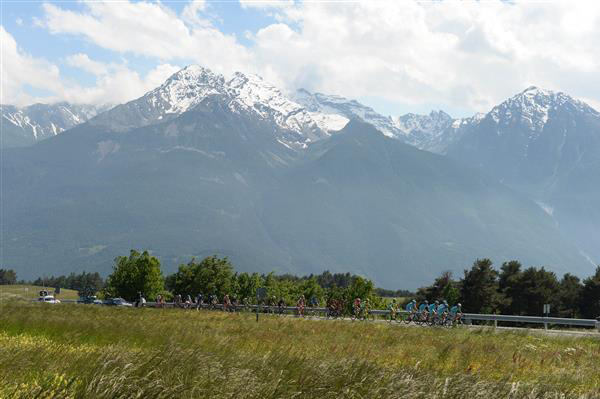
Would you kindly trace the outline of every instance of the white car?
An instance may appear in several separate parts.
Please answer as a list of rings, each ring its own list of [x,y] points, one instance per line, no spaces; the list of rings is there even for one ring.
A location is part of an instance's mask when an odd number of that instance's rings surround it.
[[[50,295],[44,295],[46,296],[41,296],[38,298],[38,302],[51,303],[55,304],[60,303],[60,300],[56,299],[54,296]]]

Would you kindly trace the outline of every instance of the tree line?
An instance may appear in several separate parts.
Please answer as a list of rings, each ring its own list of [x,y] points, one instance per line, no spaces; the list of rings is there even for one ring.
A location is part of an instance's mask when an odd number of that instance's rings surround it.
[[[349,308],[354,297],[369,298],[376,302],[378,298],[373,295],[374,287],[372,281],[356,275],[331,273],[327,271],[319,275],[312,275],[301,277],[288,274],[283,275],[236,272],[228,259],[211,256],[198,261],[194,257],[186,264],[182,264],[175,273],[164,277],[160,268],[160,261],[146,251],[140,252],[132,250],[127,258],[123,256],[116,258],[112,274],[107,278],[103,293],[110,297],[122,297],[128,300],[135,300],[139,293],[153,301],[159,294],[168,299],[180,294],[184,299],[188,294],[192,299],[200,293],[205,299],[213,295],[221,300],[226,295],[241,302],[256,303],[257,288],[266,288],[266,297],[260,302],[274,305],[281,300],[290,305],[295,305],[299,297],[303,294],[309,304],[314,300],[316,305],[323,305],[330,299],[341,299]]]
[[[104,281],[98,273],[82,273],[65,276],[38,278],[29,284],[75,289],[85,296],[95,292],[105,297],[122,297],[128,300],[134,300],[140,292],[149,300],[154,300],[159,294],[169,300],[176,294],[194,296],[201,294],[206,298],[211,295],[221,298],[226,294],[241,301],[245,298],[255,303],[256,289],[260,287],[266,288],[267,300],[282,300],[291,305],[303,294],[308,302],[314,297],[321,306],[331,299],[338,299],[350,304],[355,297],[369,298],[374,306],[385,306],[384,297],[403,297],[405,302],[413,297],[420,301],[446,300],[450,303],[462,303],[464,312],[477,313],[497,313],[515,315],[540,315],[544,304],[551,304],[550,316],[593,318],[600,316],[600,265],[593,275],[583,279],[568,273],[559,279],[555,273],[543,268],[529,267],[525,269],[519,261],[503,262],[498,271],[489,259],[477,259],[469,269],[465,269],[462,277],[456,280],[450,271],[443,272],[430,286],[420,287],[416,294],[403,290],[387,290],[376,288],[370,280],[348,273],[333,273],[326,271],[318,275],[298,276],[287,274],[237,273],[228,259],[211,256],[199,261],[193,258],[186,264],[181,264],[175,273],[165,277],[161,270],[159,260],[146,251],[140,252],[132,249],[129,255],[116,257],[112,273]],[[0,269],[0,284],[16,284],[17,274],[11,269]]]
[[[304,295],[308,304],[313,297],[318,305],[325,305],[328,299],[339,299],[349,305],[355,297],[370,298],[374,305],[384,306],[371,280],[348,273],[333,273],[326,271],[317,275],[298,276],[290,274],[281,274],[237,273],[228,259],[211,256],[199,261],[193,258],[186,264],[181,264],[175,273],[163,276],[159,259],[153,256],[147,251],[142,252],[131,250],[129,256],[120,256],[115,259],[112,272],[105,281],[98,273],[72,273],[66,276],[41,277],[29,282],[22,281],[18,283],[77,290],[83,296],[97,294],[101,297],[121,297],[130,301],[137,299],[139,292],[149,300],[155,300],[158,294],[169,300],[178,294],[185,298],[188,294],[193,298],[200,293],[206,298],[213,294],[221,300],[225,294],[240,301],[246,299],[251,303],[255,303],[257,287],[267,288],[265,302],[274,304],[282,299],[289,305],[294,305],[300,296]],[[0,271],[0,281],[4,284],[17,284],[16,273],[10,269],[8,274]],[[11,277],[5,282],[4,275]],[[388,295],[396,291],[385,291]]]
[[[542,268],[531,267],[524,268],[519,261],[503,262],[499,270],[495,269],[490,259],[477,259],[470,268],[465,270],[461,279],[454,279],[451,272],[445,272],[435,279],[432,285],[420,288],[417,292],[417,300],[430,300],[446,299],[449,303],[462,302],[464,312],[475,313],[496,313],[512,315],[541,315],[545,304],[550,304],[550,316],[574,318],[597,318],[600,314],[600,266],[596,267],[595,274],[582,280],[578,277],[567,273],[559,279],[555,273]]]

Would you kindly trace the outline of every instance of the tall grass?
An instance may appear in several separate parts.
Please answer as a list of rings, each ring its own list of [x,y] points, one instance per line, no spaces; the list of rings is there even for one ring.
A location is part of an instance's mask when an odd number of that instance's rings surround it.
[[[167,309],[120,309],[78,305],[49,306],[11,303],[2,303],[0,307],[0,398],[40,397],[45,398],[292,398],[463,398],[560,398],[567,397],[600,398],[600,338],[552,338],[489,330],[411,328],[364,322],[305,320],[286,317],[264,317],[256,324],[253,315]]]

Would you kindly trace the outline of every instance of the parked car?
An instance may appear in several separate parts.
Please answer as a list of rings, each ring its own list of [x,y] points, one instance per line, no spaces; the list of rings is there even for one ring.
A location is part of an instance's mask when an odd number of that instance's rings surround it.
[[[88,304],[103,304],[103,301],[99,300],[96,296],[81,296],[77,302],[79,303]]]
[[[51,303],[55,304],[60,303],[60,300],[56,299],[54,296],[50,295],[44,295],[46,296],[41,296],[38,298],[38,302]]]
[[[105,305],[111,306],[126,307],[132,307],[133,305],[122,298],[109,298],[102,303]]]

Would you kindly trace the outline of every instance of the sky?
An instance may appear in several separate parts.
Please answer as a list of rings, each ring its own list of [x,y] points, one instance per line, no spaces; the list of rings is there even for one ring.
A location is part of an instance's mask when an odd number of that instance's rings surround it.
[[[158,86],[173,73],[188,64],[199,64],[226,75],[239,71],[258,74],[288,92],[299,88],[356,99],[387,115],[399,115],[409,112],[426,113],[440,108],[456,117],[470,116],[477,112],[486,112],[500,102],[532,85],[565,92],[600,110],[600,1],[544,1],[372,0],[364,1],[268,0],[118,1],[69,1],[51,2],[1,0],[1,82],[0,103],[23,106],[36,102],[70,101],[75,103],[116,104],[131,100]]]

